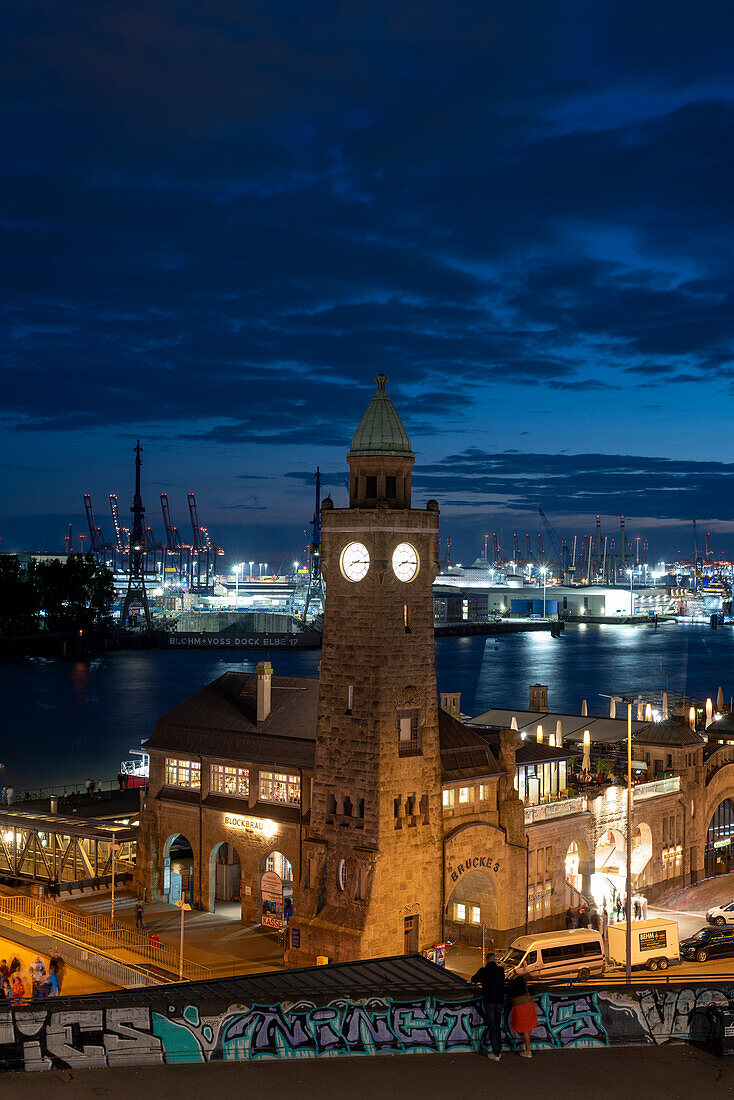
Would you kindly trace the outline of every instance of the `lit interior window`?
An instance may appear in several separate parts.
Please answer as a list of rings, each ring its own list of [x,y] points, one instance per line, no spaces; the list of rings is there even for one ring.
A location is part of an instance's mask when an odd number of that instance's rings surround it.
[[[453,808],[454,805],[455,793],[453,789],[443,789],[443,808]]]
[[[471,906],[471,922],[475,924],[480,924],[480,906]]]
[[[462,922],[466,920],[466,908],[465,904],[461,903],[455,903],[455,919]]]

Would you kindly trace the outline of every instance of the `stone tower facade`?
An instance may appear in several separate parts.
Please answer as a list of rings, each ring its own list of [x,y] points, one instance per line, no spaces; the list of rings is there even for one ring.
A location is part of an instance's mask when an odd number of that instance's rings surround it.
[[[322,506],[322,566],[327,584],[311,820],[304,855],[298,911],[293,918],[289,964],[305,965],[324,955],[332,962],[411,952],[441,939],[442,841],[441,775],[434,645],[432,583],[438,570],[438,505],[430,500],[425,510],[411,509],[411,470],[414,458],[406,431],[385,390],[386,377],[378,376],[378,389],[355,434],[348,457],[350,472],[350,508],[336,509],[327,497]]]

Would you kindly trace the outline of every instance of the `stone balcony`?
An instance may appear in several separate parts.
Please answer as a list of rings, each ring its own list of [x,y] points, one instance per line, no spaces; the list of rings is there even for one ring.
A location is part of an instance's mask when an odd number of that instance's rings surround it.
[[[588,811],[590,802],[609,791],[618,792],[621,800],[625,802],[626,786],[608,784],[588,788],[585,794],[544,802],[538,805],[526,805],[524,809],[524,820],[527,825],[570,816]],[[680,776],[633,785],[633,803],[651,798],[678,792],[681,784]]]

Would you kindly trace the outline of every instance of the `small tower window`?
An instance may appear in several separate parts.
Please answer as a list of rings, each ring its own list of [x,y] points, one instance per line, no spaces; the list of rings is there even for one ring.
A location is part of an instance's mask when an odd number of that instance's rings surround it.
[[[409,606],[406,603],[403,610],[404,628],[405,633],[411,633],[411,615]]]
[[[353,685],[349,685],[347,692],[347,703],[346,714],[351,716],[353,705]]]
[[[417,755],[421,753],[419,721],[419,712],[417,708],[407,708],[398,710],[397,714],[398,736],[398,745],[399,755]]]
[[[366,476],[366,492],[365,494],[367,498],[377,498],[377,476]]]
[[[395,476],[386,476],[385,481],[385,494],[388,499],[395,499],[397,492],[397,486],[396,484],[397,480]]]

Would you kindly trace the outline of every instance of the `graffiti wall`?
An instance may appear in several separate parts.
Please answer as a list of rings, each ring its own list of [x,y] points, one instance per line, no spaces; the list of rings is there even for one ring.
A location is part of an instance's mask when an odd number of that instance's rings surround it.
[[[447,1001],[429,997],[407,1001],[374,998],[359,1002],[340,1000],[323,1005],[301,1000],[290,1004],[237,1006],[214,1015],[203,1015],[195,1004],[179,1009],[162,1003],[159,1009],[143,1006],[84,1009],[50,1008],[6,1010],[0,1014],[0,1057],[4,1070],[43,1070],[226,1060],[477,1051],[483,1047],[484,1025],[480,1000]],[[642,989],[631,996],[611,990],[592,990],[570,994],[544,993],[537,997],[539,1024],[532,1037],[534,1048],[576,1048],[625,1044],[661,1044],[673,1042],[706,1042],[709,1030],[707,1005],[731,1001],[734,988]],[[507,1050],[516,1049],[518,1043],[505,1018],[502,1043]]]

